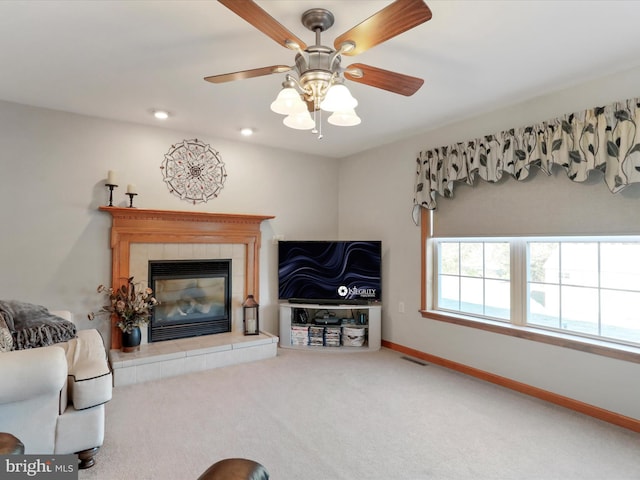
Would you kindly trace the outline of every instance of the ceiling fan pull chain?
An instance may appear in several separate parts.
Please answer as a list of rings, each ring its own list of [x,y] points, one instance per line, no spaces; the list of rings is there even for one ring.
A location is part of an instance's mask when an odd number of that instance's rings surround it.
[[[314,107],[313,111],[313,115],[314,127],[311,131],[312,134],[319,134],[318,125],[317,110],[318,112],[316,101],[314,98],[313,103]]]
[[[322,129],[322,111],[320,108],[320,101],[317,94],[316,96],[315,94],[314,105],[314,116],[317,116],[317,119],[318,133],[317,139],[320,140],[323,138]]]
[[[322,129],[322,111],[319,107],[317,98],[314,98],[314,103],[313,120],[315,124],[314,128],[310,132],[314,134],[318,134],[317,139],[319,140],[323,138]]]

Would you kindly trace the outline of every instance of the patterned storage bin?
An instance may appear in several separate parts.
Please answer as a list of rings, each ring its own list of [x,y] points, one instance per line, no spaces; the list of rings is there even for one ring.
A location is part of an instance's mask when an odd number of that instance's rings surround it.
[[[365,341],[366,335],[366,329],[363,327],[348,327],[344,326],[346,327],[342,327],[342,346],[354,346],[356,347],[363,346]]]

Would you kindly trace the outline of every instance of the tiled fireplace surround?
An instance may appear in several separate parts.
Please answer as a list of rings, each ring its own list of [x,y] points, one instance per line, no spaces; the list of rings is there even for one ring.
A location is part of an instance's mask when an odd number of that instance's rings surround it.
[[[111,243],[112,251],[112,286],[131,276],[145,284],[148,279],[148,260],[221,259],[232,259],[232,319],[231,332],[176,340],[147,343],[146,328],[143,328],[143,342],[138,352],[124,353],[120,351],[120,335],[116,327],[112,327],[112,342],[109,356],[113,369],[115,387],[202,370],[273,357],[277,351],[278,337],[262,332],[256,336],[243,336],[242,303],[249,293],[259,293],[259,274],[260,222],[274,217],[149,210],[109,207],[100,208],[112,215]]]

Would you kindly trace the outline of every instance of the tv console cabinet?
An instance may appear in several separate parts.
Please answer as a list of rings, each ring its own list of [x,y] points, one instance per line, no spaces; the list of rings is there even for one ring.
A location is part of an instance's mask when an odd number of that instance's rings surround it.
[[[381,304],[365,305],[331,305],[307,303],[287,303],[280,303],[279,310],[279,329],[280,347],[298,349],[309,349],[333,352],[351,352],[380,350],[381,344]]]

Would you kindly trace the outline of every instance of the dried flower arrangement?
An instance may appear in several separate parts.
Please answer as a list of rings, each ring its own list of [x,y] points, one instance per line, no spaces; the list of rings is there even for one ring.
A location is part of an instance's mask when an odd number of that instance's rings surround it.
[[[159,302],[152,296],[153,292],[149,287],[144,288],[134,282],[134,277],[130,277],[126,284],[117,289],[110,287],[108,288],[103,285],[99,285],[97,289],[97,293],[106,293],[110,303],[101,307],[98,313],[104,313],[115,314],[118,319],[116,326],[126,333],[130,333],[135,327],[139,327],[148,323],[153,309]],[[95,319],[96,314],[92,312],[87,316],[91,320]]]

